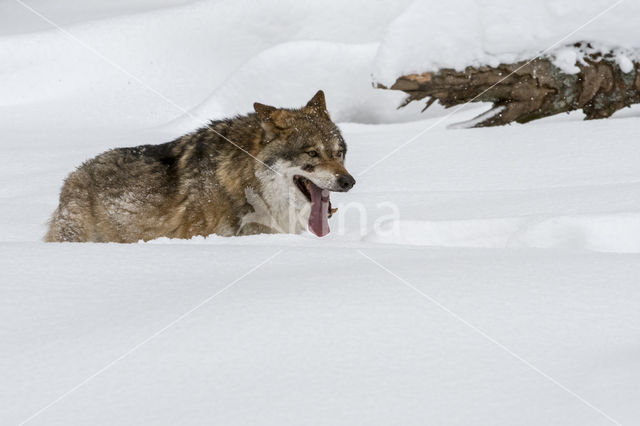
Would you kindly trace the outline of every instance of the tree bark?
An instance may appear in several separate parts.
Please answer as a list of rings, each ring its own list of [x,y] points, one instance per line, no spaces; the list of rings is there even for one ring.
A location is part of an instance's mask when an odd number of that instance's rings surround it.
[[[631,72],[623,72],[611,52],[603,54],[595,52],[585,56],[584,63],[575,63],[580,70],[577,74],[567,74],[553,64],[549,58],[541,58],[493,67],[468,67],[463,71],[447,69],[419,74],[412,74],[400,77],[390,89],[404,91],[409,95],[401,107],[411,102],[429,98],[425,109],[437,100],[447,108],[469,102],[490,102],[494,105],[491,110],[474,119],[470,127],[480,127],[502,125],[514,122],[522,123],[564,112],[581,109],[586,115],[585,119],[594,119],[610,117],[617,110],[640,102],[640,63],[634,62]],[[582,43],[574,46],[581,47]]]

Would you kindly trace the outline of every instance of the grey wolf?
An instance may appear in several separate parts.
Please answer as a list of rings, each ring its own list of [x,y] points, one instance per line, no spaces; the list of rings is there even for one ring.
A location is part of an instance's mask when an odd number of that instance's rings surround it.
[[[44,239],[49,242],[115,242],[126,243],[163,237],[188,238],[213,234],[231,236],[264,233],[299,233],[307,228],[316,235],[323,236],[329,232],[328,219],[335,210],[331,208],[330,191],[346,192],[354,186],[355,180],[346,170],[344,164],[347,146],[337,126],[330,120],[323,91],[319,91],[304,107],[296,109],[281,108],[255,103],[253,114],[217,121],[168,143],[109,150],[84,163],[68,176],[61,190],[59,204],[49,223],[49,229]]]

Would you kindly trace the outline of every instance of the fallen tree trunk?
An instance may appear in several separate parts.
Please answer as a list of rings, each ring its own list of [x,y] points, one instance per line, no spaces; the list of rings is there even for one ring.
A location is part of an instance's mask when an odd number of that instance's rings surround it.
[[[640,64],[636,62],[624,64],[623,70],[612,52],[602,53],[593,51],[585,55],[582,62],[575,63],[580,72],[573,74],[566,73],[552,63],[551,59],[543,57],[511,64],[502,64],[496,67],[468,67],[463,72],[450,69],[401,76],[390,89],[404,91],[409,95],[404,104],[428,98],[425,110],[436,100],[446,108],[470,102],[491,102],[494,108],[471,121],[470,127],[480,127],[502,125],[514,122],[522,123],[568,111],[582,109],[588,119],[607,118],[620,109],[640,102]],[[592,48],[589,44],[576,44],[575,48]]]

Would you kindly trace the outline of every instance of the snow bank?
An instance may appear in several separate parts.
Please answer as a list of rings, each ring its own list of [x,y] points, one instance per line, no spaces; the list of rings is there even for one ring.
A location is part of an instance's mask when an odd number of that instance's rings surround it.
[[[49,0],[30,0],[23,2],[33,8],[58,25],[65,26],[75,23],[104,19],[168,7],[192,3],[199,0],[120,0],[96,1],[57,0],[53,3]],[[51,25],[35,15],[16,1],[0,2],[0,36],[49,30],[51,29]]]
[[[205,102],[189,112],[198,117],[221,118],[253,111],[253,103],[257,101],[282,107],[296,107],[304,105],[319,88],[325,91],[329,110],[334,121],[340,122],[376,123],[415,120],[418,107],[395,110],[404,97],[403,93],[378,90],[373,90],[371,84],[371,71],[378,44],[350,44],[314,41],[299,41],[279,44],[261,52],[245,63],[217,88]],[[185,129],[192,125],[190,117],[184,117]]]
[[[50,2],[34,1],[29,4],[62,26],[78,40],[74,41],[55,29],[37,33],[9,34],[17,22],[25,22],[25,28],[42,29],[42,21],[17,3],[0,6],[6,26],[4,37],[0,37],[0,63],[12,64],[0,70],[0,124],[15,125],[36,110],[41,124],[76,126],[80,122],[103,126],[158,126],[175,119],[173,130],[177,133],[201,125],[203,121],[251,111],[252,102],[258,101],[285,106],[300,105],[319,88],[326,90],[331,111],[337,121],[374,122],[398,122],[421,119],[419,104],[396,110],[404,94],[373,89],[372,77],[389,85],[400,75],[448,66],[460,68],[470,64],[506,62],[539,52],[609,6],[610,2],[594,0],[573,5],[548,1],[472,1],[468,0],[412,2],[408,0],[303,2],[288,0],[274,2],[161,0],[156,11],[148,0],[109,2],[79,8],[66,0],[56,8]],[[562,42],[591,39],[617,47],[616,57],[624,70],[630,67],[631,47],[640,45],[638,32],[629,16],[640,13],[638,2],[624,2]],[[554,52],[557,64],[571,72],[581,52],[562,49]],[[64,101],[68,106],[63,110],[49,105]],[[426,114],[442,113],[437,105]]]
[[[625,253],[640,253],[640,212],[600,215],[584,215],[548,217],[538,216],[444,221],[406,221],[400,220],[386,222],[364,238],[365,241],[391,244],[456,247],[508,248],[520,247],[550,248]]]
[[[633,1],[591,0],[571,2],[560,2],[553,0],[455,0],[444,2],[436,0],[415,2],[388,26],[376,59],[374,78],[385,85],[392,85],[398,76],[446,68],[463,69],[467,66],[489,65],[493,66],[531,58],[545,51],[579,41],[591,41],[600,43],[605,48],[621,48],[619,60],[624,63],[632,53],[625,50],[640,47],[640,32],[633,17],[640,15],[640,3]],[[557,52],[556,63],[569,72],[573,71],[578,52],[561,51]]]
[[[273,3],[255,2],[250,0],[228,1],[208,0],[165,9],[151,10],[144,13],[128,14],[130,9],[150,7],[145,1],[137,0],[135,4],[123,8],[123,16],[114,15],[107,19],[77,23],[65,28],[76,40],[56,30],[0,37],[0,63],[12,65],[0,68],[0,124],[17,125],[39,107],[39,123],[77,127],[79,122],[103,126],[156,126],[181,116],[199,104],[197,122],[186,116],[186,127],[193,128],[212,118],[226,117],[236,112],[249,112],[254,101],[293,106],[298,105],[320,88],[327,88],[331,105],[336,108],[337,119],[370,121],[381,120],[400,121],[419,117],[418,107],[396,115],[395,110],[403,95],[397,93],[382,93],[371,86],[371,71],[376,48],[388,23],[408,6],[410,0],[371,2],[360,0],[346,3],[341,1],[307,2],[284,0]],[[34,7],[46,15],[58,16],[43,3],[35,3]],[[64,110],[48,107],[55,102],[67,102]],[[345,94],[355,89],[350,100]],[[13,7],[23,9],[17,2]]]

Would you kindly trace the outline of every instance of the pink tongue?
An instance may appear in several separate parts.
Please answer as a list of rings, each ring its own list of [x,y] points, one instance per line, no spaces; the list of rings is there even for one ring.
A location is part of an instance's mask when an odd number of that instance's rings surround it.
[[[329,233],[328,217],[329,199],[329,191],[321,189],[310,181],[309,182],[309,188],[311,196],[311,211],[308,224],[310,231],[321,238]]]

